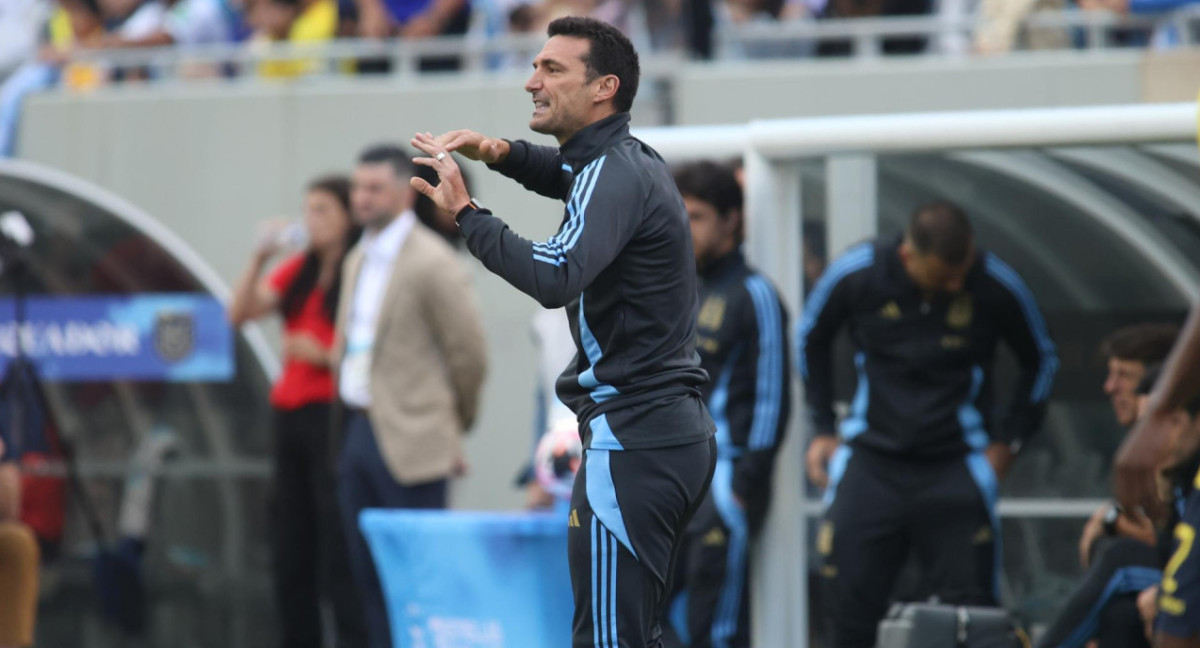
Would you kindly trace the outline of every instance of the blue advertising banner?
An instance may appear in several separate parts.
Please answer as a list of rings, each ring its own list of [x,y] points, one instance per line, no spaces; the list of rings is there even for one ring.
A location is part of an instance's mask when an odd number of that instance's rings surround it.
[[[42,378],[49,381],[150,380],[181,382],[212,382],[229,380],[234,376],[233,333],[222,304],[209,295],[182,293],[54,297],[39,296],[27,298],[21,336],[24,353],[34,361]],[[0,298],[0,372],[17,352],[17,331],[14,300]]]
[[[381,581],[395,648],[558,648],[570,645],[573,602],[567,558],[567,526],[565,514],[517,513],[478,513],[435,511],[366,510],[360,515],[360,525],[371,549]]]

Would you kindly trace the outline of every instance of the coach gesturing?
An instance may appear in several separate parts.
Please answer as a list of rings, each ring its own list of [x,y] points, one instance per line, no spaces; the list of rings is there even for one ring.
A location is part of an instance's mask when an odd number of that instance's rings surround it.
[[[656,644],[669,573],[684,529],[709,487],[715,460],[714,425],[698,391],[707,379],[696,353],[697,280],[687,213],[667,167],[656,151],[629,135],[629,112],[639,79],[638,56],[628,39],[612,26],[588,18],[554,20],[526,87],[535,105],[530,129],[557,137],[559,149],[489,138],[470,131],[456,131],[437,137],[419,133],[411,143],[430,157],[414,160],[439,171],[438,187],[416,179],[413,186],[456,215],[469,250],[492,271],[548,308],[566,306],[578,354],[556,382],[557,395],[578,415],[586,459],[576,478],[569,517],[568,550],[575,599],[574,646],[647,646]],[[468,195],[450,151],[478,160],[540,194],[567,202],[559,233],[543,244],[523,239]]]

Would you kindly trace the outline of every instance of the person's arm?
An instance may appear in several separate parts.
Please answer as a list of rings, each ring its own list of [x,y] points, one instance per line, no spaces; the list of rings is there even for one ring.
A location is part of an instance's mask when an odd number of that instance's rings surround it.
[[[510,141],[510,152],[503,161],[488,167],[516,181],[526,188],[546,197],[557,199],[565,199],[572,186],[572,172],[557,148],[546,146],[535,145],[523,140]]]
[[[468,272],[457,259],[451,258],[450,262],[430,273],[423,292],[424,304],[437,343],[445,360],[454,389],[460,418],[464,432],[473,425],[478,409],[479,398],[486,373],[487,353],[482,322]]]
[[[228,319],[236,326],[263,316],[278,308],[283,290],[281,284],[285,286],[294,276],[296,268],[282,266],[266,281],[261,281],[260,277],[272,256],[278,251],[277,236],[283,225],[277,222],[268,225],[264,230],[248,265],[237,282],[228,311]]]
[[[753,306],[753,313],[743,313],[754,325],[748,328],[755,333],[748,341],[748,351],[753,351],[754,379],[754,407],[749,436],[746,442],[746,452],[737,463],[733,477],[732,491],[744,503],[759,497],[769,489],[776,455],[786,431],[790,410],[790,376],[786,311],[773,286],[762,276],[754,276],[747,280],[746,286]]]
[[[806,465],[810,481],[823,488],[827,481],[826,466],[838,444],[835,414],[833,408],[833,344],[837,334],[850,314],[851,296],[850,280],[857,273],[869,267],[874,262],[874,248],[868,243],[852,248],[830,265],[817,282],[807,300],[799,326],[797,337],[798,349],[798,367],[805,386],[805,397],[811,421],[812,438],[806,457]]]
[[[389,37],[393,30],[392,18],[381,0],[354,0],[358,15],[357,27],[359,37],[380,39]]]
[[[1051,338],[1044,318],[1031,291],[1015,271],[997,257],[990,255],[984,261],[987,273],[1005,293],[1000,319],[1003,337],[1016,356],[1020,371],[1016,389],[998,429],[992,431],[992,445],[988,450],[988,456],[998,477],[1004,477],[1016,453],[1024,442],[1040,428],[1059,363],[1056,346]]]
[[[1173,427],[1171,415],[1200,392],[1200,303],[1192,308],[1190,317],[1165,364],[1147,404],[1147,411],[1126,437],[1118,452],[1114,467],[1115,495],[1122,506],[1131,511],[1143,510],[1154,519],[1163,519],[1164,505],[1159,497],[1155,476],[1168,457]],[[1193,426],[1183,433],[1188,437],[1182,443],[1193,442],[1198,429]]]
[[[21,495],[19,470],[16,462],[2,462],[0,466],[0,522],[19,520]]]
[[[596,159],[581,172],[567,200],[567,215],[555,236],[543,243],[535,243],[516,234],[489,210],[472,206],[456,162],[448,155],[437,158],[441,148],[432,137],[419,135],[412,141],[415,147],[434,157],[414,158],[415,163],[432,167],[438,172],[440,181],[436,188],[420,178],[412,178],[413,187],[428,196],[441,208],[454,211],[468,249],[490,270],[547,308],[559,308],[571,302],[610,264],[633,237],[645,217],[646,192],[642,189],[643,177],[606,156]]]
[[[405,38],[420,38],[431,37],[440,35],[463,8],[466,0],[433,0],[426,9],[408,20],[400,29],[400,37]]]
[[[19,519],[21,497],[20,486],[19,469],[13,457],[7,456],[7,447],[1,434],[0,437],[0,522],[13,521]]]

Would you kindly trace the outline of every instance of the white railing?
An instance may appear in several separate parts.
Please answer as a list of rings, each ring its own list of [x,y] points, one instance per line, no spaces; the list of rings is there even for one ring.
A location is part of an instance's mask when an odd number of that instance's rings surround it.
[[[252,66],[260,62],[294,60],[313,61],[311,74],[323,75],[345,74],[347,62],[363,59],[389,60],[394,74],[415,73],[424,57],[460,56],[463,72],[476,73],[512,70],[508,62],[531,58],[545,39],[541,34],[483,36],[478,33],[410,41],[397,39],[385,41],[347,38],[323,44],[275,44],[263,47],[248,47],[240,43],[192,47],[80,50],[72,54],[73,60],[100,62],[117,67],[139,67],[148,69],[156,79],[189,79],[197,63],[232,67],[239,76],[253,76]],[[940,51],[934,42],[946,39],[968,39],[982,23],[976,16],[953,17],[934,15],[905,17],[785,21],[781,22],[717,25],[714,35],[718,59],[736,58],[749,49],[759,48],[765,57],[788,55],[770,52],[770,46],[809,44],[827,41],[847,40],[853,42],[853,56],[861,61],[879,57],[885,39],[900,37],[921,37],[931,39],[925,54],[936,57]],[[1104,49],[1114,46],[1107,34],[1117,29],[1148,30],[1166,20],[1179,26],[1184,45],[1194,45],[1195,32],[1200,31],[1200,8],[1192,7],[1164,17],[1123,16],[1105,12],[1066,11],[1037,13],[1027,20],[1028,27],[1069,29],[1080,35],[1083,48]],[[643,54],[644,74],[654,78],[669,77],[685,57],[683,51],[652,51]]]

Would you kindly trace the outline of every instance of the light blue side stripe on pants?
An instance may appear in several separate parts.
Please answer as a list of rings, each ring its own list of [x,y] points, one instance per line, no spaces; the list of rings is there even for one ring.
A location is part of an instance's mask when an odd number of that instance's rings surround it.
[[[727,648],[729,640],[737,633],[742,601],[748,546],[748,528],[744,511],[732,497],[732,483],[733,465],[730,459],[719,459],[715,470],[711,488],[718,513],[729,530],[725,578],[714,615],[711,633],[714,648]]]

